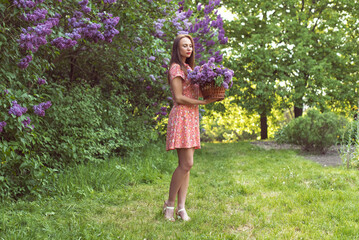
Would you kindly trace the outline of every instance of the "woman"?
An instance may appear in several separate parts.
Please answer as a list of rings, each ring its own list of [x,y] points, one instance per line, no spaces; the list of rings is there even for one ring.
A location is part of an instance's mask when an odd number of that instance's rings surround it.
[[[187,77],[187,70],[193,70],[195,61],[194,57],[195,53],[193,48],[195,43],[190,35],[180,35],[174,40],[168,78],[174,102],[174,105],[169,115],[167,131],[166,148],[167,151],[176,149],[178,156],[178,166],[172,176],[169,192],[169,199],[164,202],[163,213],[166,220],[174,221],[174,206],[177,195],[177,208],[176,213],[177,217],[185,221],[190,220],[185,209],[185,203],[189,181],[190,170],[193,164],[193,160],[194,150],[200,148],[199,118],[198,105],[204,105],[216,101],[215,99],[198,100],[199,94],[199,86],[191,84]]]

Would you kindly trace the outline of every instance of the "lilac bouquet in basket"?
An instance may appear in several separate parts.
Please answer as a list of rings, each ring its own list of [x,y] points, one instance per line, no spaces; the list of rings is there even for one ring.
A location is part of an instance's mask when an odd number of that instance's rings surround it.
[[[189,71],[188,78],[193,84],[198,84],[202,87],[207,84],[213,82],[215,83],[215,86],[219,87],[223,86],[226,90],[230,87],[232,87],[233,83],[232,78],[234,74],[233,70],[231,70],[222,66],[216,65],[214,63],[215,59],[214,58],[210,58],[208,62],[201,66],[196,66],[193,71]]]

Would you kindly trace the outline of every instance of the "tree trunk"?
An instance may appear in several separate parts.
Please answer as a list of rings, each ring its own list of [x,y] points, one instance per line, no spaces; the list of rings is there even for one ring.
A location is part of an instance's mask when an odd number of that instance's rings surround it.
[[[268,138],[268,130],[267,117],[266,112],[262,112],[264,113],[261,113],[260,117],[261,127],[261,140],[263,140]]]
[[[303,112],[303,107],[300,107],[294,106],[294,110],[295,118],[302,116]]]
[[[70,70],[69,77],[71,82],[74,82],[75,80],[75,70],[76,58],[72,56],[70,59]]]

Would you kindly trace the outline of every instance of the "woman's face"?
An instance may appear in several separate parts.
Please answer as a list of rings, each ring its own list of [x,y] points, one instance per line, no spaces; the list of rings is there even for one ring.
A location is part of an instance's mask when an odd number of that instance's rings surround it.
[[[186,37],[185,37],[181,39],[179,43],[180,54],[183,61],[185,62],[186,58],[189,58],[191,56],[193,49],[192,43],[190,39]]]

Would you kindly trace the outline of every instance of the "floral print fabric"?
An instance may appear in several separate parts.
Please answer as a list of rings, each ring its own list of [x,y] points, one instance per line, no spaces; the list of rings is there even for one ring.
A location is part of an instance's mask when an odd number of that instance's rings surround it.
[[[166,147],[167,151],[176,149],[181,148],[192,148],[199,149],[200,147],[199,116],[198,105],[186,105],[178,104],[174,101],[174,105],[169,115],[167,130]],[[176,77],[182,77],[182,94],[190,98],[198,99],[199,93],[199,86],[191,84],[187,77],[181,69],[179,64],[173,64],[169,70],[170,80],[171,81]],[[186,68],[191,70],[189,65],[185,64]],[[174,100],[174,94],[171,88],[172,96]]]

